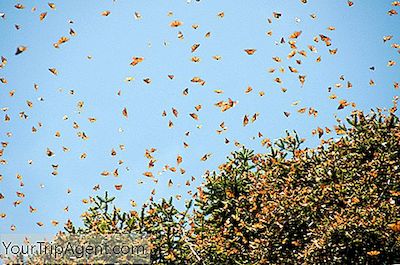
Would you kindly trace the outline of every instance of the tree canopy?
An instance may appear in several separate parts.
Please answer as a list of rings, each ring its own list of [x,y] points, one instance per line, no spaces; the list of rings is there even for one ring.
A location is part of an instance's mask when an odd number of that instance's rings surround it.
[[[395,106],[387,113],[379,109],[367,115],[360,111],[354,112],[345,123],[339,123],[335,129],[340,138],[324,140],[316,149],[300,147],[303,140],[295,134],[290,134],[270,145],[266,154],[257,154],[245,148],[234,152],[216,171],[206,171],[205,181],[192,200],[187,202],[183,212],[175,207],[172,198],[144,205],[140,211],[123,212],[113,205],[114,198],[107,196],[94,198],[92,207],[82,215],[85,226],[77,228],[69,221],[65,226],[66,232],[72,234],[87,233],[144,232],[149,234],[152,264],[392,264],[399,256],[400,248],[400,125]]]

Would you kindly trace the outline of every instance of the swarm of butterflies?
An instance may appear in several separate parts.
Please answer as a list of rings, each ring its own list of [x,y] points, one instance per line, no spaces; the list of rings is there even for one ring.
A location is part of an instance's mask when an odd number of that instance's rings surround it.
[[[278,46],[290,47],[290,51],[286,57],[273,56],[270,60],[270,67],[267,71],[272,77],[273,82],[285,93],[288,89],[283,84],[283,73],[295,74],[299,87],[303,87],[307,81],[307,75],[301,71],[303,59],[313,57],[314,64],[322,64],[324,56],[336,56],[339,52],[330,33],[337,28],[333,25],[327,27],[325,31],[318,34],[304,46],[298,45],[298,40],[303,37],[303,30],[294,30],[290,35],[276,37],[272,29],[274,24],[279,22],[284,13],[276,11],[267,16],[267,22],[271,28],[265,33],[267,38],[273,38]],[[7,164],[7,150],[10,144],[8,138],[13,137],[12,128],[8,128],[7,123],[13,119],[28,120],[28,111],[21,111],[17,116],[9,114],[9,107],[0,105],[2,113],[1,127],[7,130],[6,135],[1,135],[0,166]],[[0,79],[2,96],[7,89],[9,98],[16,94],[16,89],[7,87],[8,79],[21,78],[14,76],[3,76],[1,70],[7,67],[8,61],[12,62],[14,58],[30,52],[28,39],[26,43],[22,43],[11,53],[1,56],[0,72]],[[329,97],[337,106],[337,110],[356,107],[356,103],[339,98],[333,92],[333,88],[347,87],[349,90],[354,85],[341,74],[339,82],[328,88]],[[219,96],[211,107],[219,109],[225,115],[229,115],[230,110],[240,106],[239,100],[228,96],[223,98],[224,94],[224,89],[216,89],[212,92]],[[157,148],[151,147],[142,151],[148,163],[148,167],[144,169],[142,174],[145,179],[150,179],[157,183],[159,173],[153,171],[156,163],[160,163],[157,158]],[[57,15],[57,3],[48,3],[47,10],[39,10],[35,7],[25,5],[17,2],[14,6],[16,12],[28,9],[44,24],[48,15]],[[70,27],[69,31],[59,37],[52,45],[56,49],[62,49],[64,45],[74,45],[74,39],[78,33],[74,28],[74,20],[66,21]],[[183,41],[185,37],[182,28],[186,26],[185,21],[174,18],[174,14],[171,10],[164,15],[170,18],[170,23],[165,25],[169,30],[176,31],[176,38]],[[181,113],[175,106],[164,110],[160,115],[165,118],[165,124],[159,125],[174,128],[174,122],[181,117]],[[25,200],[24,185],[25,178],[17,172],[16,177],[19,182],[19,189],[15,191],[16,197],[11,199],[14,207],[20,207]],[[162,172],[175,172],[184,176],[186,171],[181,165],[185,158],[179,153],[175,158],[175,165],[163,165]],[[198,64],[203,60],[198,53],[202,46],[201,41],[188,45],[187,49],[192,53],[189,63]],[[318,117],[319,110],[312,107],[299,106],[301,101],[294,101],[292,105],[298,113]],[[245,114],[241,119],[243,127],[256,122],[261,114],[257,112]],[[137,68],[146,63],[146,58],[138,54],[127,59],[131,61],[127,67]],[[192,112],[185,114],[196,122],[202,117],[201,112],[203,108],[203,104],[196,104]],[[400,44],[393,41],[394,36],[388,35],[383,36],[383,42],[400,54]],[[99,169],[99,176],[105,177],[110,176],[119,177],[121,168],[112,169]],[[78,123],[74,121],[72,125],[76,132],[77,137],[85,141],[90,141],[90,137],[83,131]],[[330,134],[332,130],[328,127],[322,128],[318,127],[312,129],[311,134],[321,138],[325,134]],[[397,16],[400,9],[400,1],[393,1],[386,15],[391,16]],[[205,77],[194,76],[187,82],[197,86],[204,86],[208,83]],[[121,106],[119,112],[111,115],[119,115],[129,122],[130,113],[129,106]],[[262,146],[271,146],[271,140],[260,131],[256,136]],[[249,47],[239,52],[251,58],[257,57],[257,47]],[[119,152],[125,150],[125,144],[112,148],[107,156],[117,157]],[[227,124],[223,120],[215,130],[217,135],[223,135],[228,129]],[[26,99],[26,107],[31,111],[44,99],[39,97],[39,103]],[[60,150],[54,150],[48,147],[44,154],[38,151],[39,155],[53,157]],[[39,121],[31,126],[31,133],[36,134],[44,125]],[[56,67],[50,67],[47,73],[54,76],[63,75]],[[106,18],[114,14],[109,10],[104,10],[96,15]],[[213,153],[206,153],[198,158],[200,163],[211,158]],[[233,144],[240,147],[241,143],[223,137],[224,144]],[[254,89],[251,85],[243,89],[243,95],[254,93]],[[350,8],[355,8],[358,3],[348,0],[342,2]],[[226,13],[222,11],[215,14],[216,21],[224,19]],[[0,11],[0,23],[7,23],[7,14]],[[142,14],[138,11],[134,11],[133,18],[139,22],[142,18]],[[217,62],[225,59],[220,55],[214,54],[209,57]],[[57,176],[59,165],[53,164],[51,170],[52,175]],[[85,101],[78,101],[76,107],[79,112],[85,105]],[[188,187],[196,178],[192,176],[187,178],[185,183]],[[0,220],[7,218],[7,213],[0,208]],[[28,204],[27,210],[31,213],[35,213],[38,209]],[[89,116],[87,119],[88,123],[96,123],[98,118]],[[387,61],[387,67],[392,67],[396,65],[395,59]],[[172,73],[164,77],[172,81],[178,73]],[[213,38],[213,32],[205,32],[204,39]],[[55,131],[54,136],[60,139],[63,135],[63,131]],[[189,89],[182,89],[182,97],[189,96]],[[318,20],[317,13],[311,13],[309,19]],[[265,96],[266,91],[260,90],[256,92],[259,97]],[[125,78],[124,82],[132,82],[136,79],[131,76]],[[122,184],[115,184],[115,189],[118,191],[124,188]],[[6,196],[0,192],[0,203],[4,203]],[[82,199],[82,203],[91,203],[92,197]],[[41,86],[35,82],[32,89],[39,91]],[[280,114],[288,118],[293,113],[286,111]],[[70,148],[62,145],[61,152],[69,152]],[[186,140],[182,143],[184,148],[192,148]],[[143,83],[151,84],[152,78],[144,78]],[[0,171],[0,185],[5,177],[9,178],[12,176],[3,176]],[[88,154],[83,152],[78,159],[85,159]],[[191,28],[196,31],[201,25],[193,24]],[[157,190],[153,189],[149,199],[152,200]],[[15,24],[15,31],[20,30],[23,25]],[[167,185],[171,187],[175,184],[170,178]],[[394,81],[393,88],[398,89],[400,84]],[[369,79],[370,86],[375,86],[375,80]],[[17,231],[16,225],[11,224],[11,231]],[[96,191],[100,189],[100,183],[92,188]],[[307,0],[299,0],[300,4],[307,5]],[[59,221],[51,220],[52,225],[57,226]],[[41,221],[36,223],[40,227],[46,225]],[[124,165],[124,160],[118,160],[118,165]],[[68,194],[72,192],[71,188],[65,187]],[[122,98],[122,93],[120,89],[116,94]],[[186,131],[185,136],[189,139],[190,131]],[[179,201],[183,196],[178,194],[176,197]],[[64,211],[69,212],[69,206],[65,206]],[[73,95],[76,91],[70,89],[69,93]],[[287,67],[282,66],[284,62],[290,65]],[[69,116],[64,116],[63,120],[68,120]],[[31,159],[27,164],[31,164],[35,161]],[[86,59],[91,60],[92,56],[88,55]],[[137,203],[131,201],[132,207]],[[376,70],[371,66],[370,71]],[[44,184],[39,188],[45,188]]]

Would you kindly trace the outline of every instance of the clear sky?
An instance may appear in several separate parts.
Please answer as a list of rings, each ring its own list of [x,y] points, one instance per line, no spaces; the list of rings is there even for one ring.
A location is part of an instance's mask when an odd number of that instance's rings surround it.
[[[117,197],[116,204],[125,209],[132,209],[129,202],[132,198],[140,205],[148,199],[152,190],[156,189],[155,198],[183,195],[179,203],[191,197],[185,192],[201,184],[203,171],[216,169],[236,147],[235,141],[262,153],[267,149],[259,143],[265,138],[275,139],[284,135],[285,129],[294,130],[307,139],[305,146],[315,147],[320,140],[310,132],[317,127],[332,127],[335,123],[335,113],[344,118],[352,109],[351,105],[338,111],[339,99],[356,103],[357,109],[366,110],[377,107],[391,107],[392,98],[400,93],[394,87],[394,82],[400,82],[399,53],[392,45],[400,42],[399,15],[388,16],[387,11],[394,9],[400,12],[400,8],[391,5],[391,1],[354,0],[350,8],[347,1],[310,0],[305,4],[298,0],[282,1],[273,0],[249,1],[124,0],[54,0],[55,10],[51,9],[46,1],[19,1],[3,0],[0,4],[0,12],[6,15],[0,19],[0,53],[8,62],[0,71],[0,77],[8,81],[0,84],[0,108],[8,108],[0,111],[0,140],[8,143],[1,157],[7,163],[0,166],[0,192],[4,197],[0,202],[0,213],[8,215],[0,220],[0,233],[7,233],[14,224],[18,233],[49,232],[59,230],[68,218],[78,222],[79,216],[89,206],[81,200],[108,191]],[[297,51],[306,51],[306,57],[299,54],[288,60],[290,35],[297,31],[303,31],[296,41]],[[238,101],[235,107],[223,112],[213,104],[230,99]],[[149,160],[144,156],[145,150],[156,147],[154,168],[148,169]],[[320,34],[330,37],[332,45],[327,47],[320,37],[317,44],[313,39]],[[243,126],[244,114],[250,118],[259,112],[256,122]],[[176,173],[169,171],[158,174],[166,164],[177,168]],[[56,48],[52,45],[64,36],[70,40]],[[144,57],[143,62],[131,67],[132,57]],[[199,77],[206,82],[204,86],[191,82],[192,77]],[[310,106],[318,111],[317,118],[307,115]],[[142,174],[151,170],[158,183]],[[15,55],[17,46],[28,47],[22,54]],[[184,23],[179,27],[170,27],[174,19]],[[185,184],[192,175],[197,178],[188,188]],[[223,134],[217,134],[223,121],[227,129]],[[253,55],[248,55],[243,49],[257,49]],[[83,131],[89,138],[84,140],[76,135]],[[299,75],[306,76],[304,86],[299,83]],[[176,165],[178,154],[184,159],[180,166]],[[58,165],[58,174],[54,177],[52,165]],[[193,54],[191,48],[194,43],[201,44]],[[119,177],[113,177],[112,171],[119,167]],[[290,73],[288,66],[296,68],[299,73]],[[24,10],[13,7],[18,3],[25,5]],[[385,43],[382,37],[390,35],[394,37]],[[51,74],[49,68],[57,68],[58,75]],[[38,16],[45,11],[47,15],[41,22]],[[190,61],[193,56],[201,58],[199,63]],[[50,220],[57,220],[60,224],[54,228]],[[199,160],[206,154],[212,154],[206,161]],[[125,107],[129,113],[127,118],[121,114]],[[21,111],[28,115],[27,119],[19,118]],[[111,176],[101,176],[102,171],[110,171]],[[172,112],[172,107],[179,111],[177,119]],[[273,18],[273,11],[281,14],[279,19]],[[190,112],[198,115],[197,121],[190,117]],[[311,52],[308,45],[313,45],[318,52]],[[134,12],[140,13],[142,19],[135,19]],[[70,27],[76,32],[76,36],[69,35]],[[55,156],[46,156],[47,147]],[[25,198],[18,197],[16,192],[24,192]],[[79,101],[84,102],[82,110],[77,107]],[[296,111],[307,106],[305,114]],[[95,123],[88,122],[89,117],[97,118]],[[38,210],[30,214],[29,205]],[[123,184],[118,192],[113,185]],[[147,78],[152,79],[150,85],[143,82]],[[185,88],[190,92],[185,97],[182,92]],[[82,153],[87,153],[86,159],[79,159]],[[100,13],[109,10],[111,14],[104,16]],[[275,62],[272,57],[280,57],[281,62]],[[126,82],[126,77],[133,77],[134,81]],[[202,108],[197,112],[194,107],[200,104]],[[63,153],[63,145],[71,150]],[[114,147],[117,156],[110,156]],[[17,178],[22,175],[23,187]],[[101,190],[92,190],[97,183]],[[347,82],[351,82],[353,88],[347,88]],[[177,38],[180,30],[184,39]],[[338,49],[334,56],[329,50]],[[274,73],[267,72],[271,68],[276,68]],[[246,94],[249,85],[254,89]],[[75,121],[80,128],[72,128]],[[390,60],[398,63],[388,66]],[[169,119],[175,125],[168,127]],[[32,134],[32,125],[38,130]],[[19,200],[20,204],[15,207],[13,203]],[[286,43],[279,44],[283,36]],[[273,81],[279,77],[283,83]],[[190,146],[184,149],[183,141]],[[322,62],[315,62],[320,55]],[[376,85],[369,85],[371,78]],[[58,130],[61,137],[54,137]],[[118,147],[125,144],[125,151]],[[287,118],[283,112],[291,112]],[[182,175],[179,168],[187,171]],[[171,178],[172,188],[167,185]],[[6,114],[11,120],[5,122]],[[213,59],[217,54],[221,60]],[[167,116],[161,117],[165,109]],[[231,141],[225,145],[225,138]],[[336,137],[332,134],[323,137]]]

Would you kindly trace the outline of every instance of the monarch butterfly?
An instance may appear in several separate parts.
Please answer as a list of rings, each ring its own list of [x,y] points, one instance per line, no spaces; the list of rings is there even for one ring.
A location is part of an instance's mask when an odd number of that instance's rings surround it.
[[[389,36],[384,36],[383,38],[383,42],[386,42],[392,39],[394,37],[391,35],[387,35]]]
[[[17,49],[15,55],[18,55],[27,50],[27,47],[25,46],[21,46],[17,47]]]
[[[259,116],[259,113],[258,112],[254,114],[253,115],[251,119],[251,122],[255,122],[256,121],[258,116]]]
[[[69,33],[71,36],[76,36],[76,33],[71,27]]]
[[[320,138],[321,138],[324,132],[322,128],[318,127],[317,130],[319,139]]]
[[[256,49],[245,49],[244,51],[249,55],[253,55],[256,51]]]
[[[198,120],[198,115],[194,113],[193,113],[188,114],[195,120]]]
[[[249,85],[245,91],[246,94],[250,93],[250,92],[254,89],[250,86]]]
[[[329,49],[329,53],[333,55],[335,55],[336,54],[338,49]]]
[[[307,108],[305,107],[300,109],[297,111],[300,113],[305,113],[305,112]]]
[[[109,176],[110,174],[110,172],[106,171],[101,172],[101,175],[104,176]]]
[[[191,59],[191,61],[196,63],[200,62],[201,58],[200,60],[200,57],[193,56]]]
[[[128,118],[128,112],[126,106],[122,111],[123,116],[127,118]]]
[[[62,37],[55,43],[52,45],[56,48],[59,48],[59,45],[67,42],[68,40],[69,42],[69,38],[62,36],[64,37]]]
[[[138,12],[134,12],[134,16],[136,20],[140,20],[142,17],[140,13]]]
[[[277,12],[273,12],[273,14],[274,18],[279,19],[282,15],[282,14]]]
[[[105,11],[104,11],[100,14],[103,16],[109,16],[111,12],[107,10]]]
[[[117,153],[113,147],[111,151],[111,156],[116,156],[117,154]]]
[[[39,17],[41,22],[42,21],[43,21],[47,15],[47,12],[42,12],[44,13],[41,13]]]
[[[176,117],[178,117],[178,110],[174,108],[172,108],[173,115]]]
[[[302,31],[295,31],[295,32],[291,34],[289,38],[294,39],[295,39],[299,37],[301,35]]]
[[[58,75],[58,72],[56,68],[52,68],[48,69],[53,75]]]
[[[172,27],[178,27],[183,25],[183,22],[176,20],[175,20],[171,22],[170,25]]]
[[[397,223],[389,224],[388,227],[395,232],[400,232],[400,221],[395,222]]]
[[[65,42],[69,41],[69,38],[62,36],[58,41],[59,44],[65,43]]]
[[[381,252],[376,250],[372,250],[372,251],[367,252],[367,255],[372,256],[376,256],[380,254]]]
[[[246,114],[243,119],[243,126],[246,126],[248,124],[249,120]]]
[[[321,40],[325,42],[326,46],[330,46],[331,44],[331,39],[328,37],[322,34],[319,34],[319,35],[321,39]]]
[[[152,172],[144,172],[143,175],[147,177],[153,178],[154,176]]]
[[[140,63],[143,62],[144,58],[142,57],[133,57],[132,59],[132,63],[131,61],[130,65],[135,66]]]
[[[280,57],[272,57],[272,59],[276,62],[281,62],[282,61]]]
[[[342,109],[350,104],[345,100],[340,100],[339,103],[338,110]]]
[[[289,59],[295,56],[296,54],[296,50],[292,50],[288,55],[287,58]]]
[[[201,158],[200,160],[202,161],[206,161],[211,155],[212,154],[206,154],[202,157]]]
[[[299,80],[302,86],[304,85],[305,80],[306,76],[304,75],[305,76],[299,75]]]
[[[191,51],[192,53],[197,50],[197,48],[201,45],[197,43],[193,44],[191,47]]]
[[[297,52],[299,53],[297,54],[303,55],[301,56],[307,57],[307,55],[306,51],[302,50]]]

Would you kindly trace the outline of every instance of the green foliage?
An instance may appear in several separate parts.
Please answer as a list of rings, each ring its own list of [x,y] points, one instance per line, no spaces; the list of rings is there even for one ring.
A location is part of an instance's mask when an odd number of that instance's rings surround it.
[[[168,201],[164,199],[159,203],[153,202],[149,205],[143,205],[140,215],[137,211],[133,211],[121,213],[120,209],[113,206],[110,212],[114,197],[109,198],[107,191],[104,198],[97,195],[93,202],[94,206],[89,208],[89,210],[82,215],[84,223],[84,227],[76,229],[69,221],[64,228],[70,233],[90,233],[95,232],[103,234],[111,233],[126,232],[147,235],[150,243],[151,255],[151,260],[156,264],[175,264],[176,259],[183,260],[190,260],[185,232],[183,228],[187,225],[188,217],[188,212],[192,205],[192,201],[187,202],[186,209],[182,212],[178,211],[173,204],[171,197]]]
[[[152,253],[151,257],[154,264],[391,264],[400,252],[400,123],[393,110],[386,116],[379,110],[368,115],[356,111],[347,119],[348,128],[343,124],[336,125],[336,132],[342,136],[338,139],[328,139],[315,149],[301,149],[302,140],[295,133],[278,140],[266,154],[256,154],[252,151],[244,149],[233,153],[226,163],[220,166],[218,172],[208,172],[203,186],[198,188],[195,203],[188,202],[183,212],[176,209],[171,199],[144,205],[140,214],[134,210],[123,214],[117,207],[110,208],[114,198],[98,197],[94,199],[94,205],[83,215],[84,227],[77,229],[69,222],[65,229],[70,233],[129,231],[147,233],[150,237]]]

